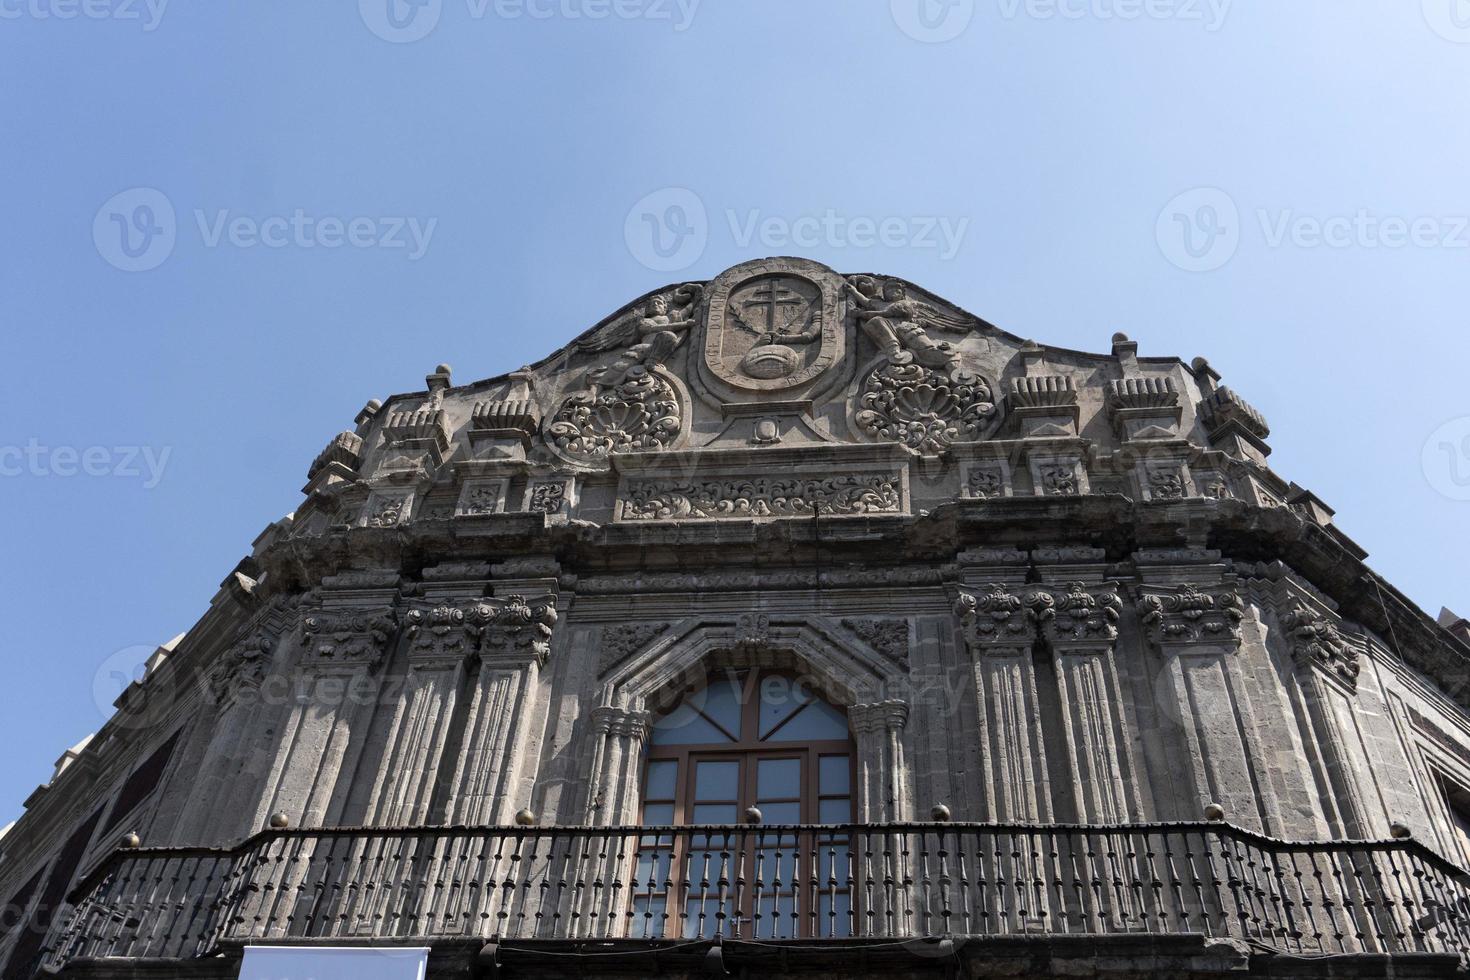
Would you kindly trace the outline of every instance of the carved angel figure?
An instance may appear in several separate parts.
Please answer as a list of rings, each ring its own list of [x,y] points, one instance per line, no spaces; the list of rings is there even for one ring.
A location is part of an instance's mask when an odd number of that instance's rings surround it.
[[[687,283],[667,293],[656,294],[650,298],[641,314],[625,316],[606,326],[578,345],[579,350],[594,354],[623,347],[623,351],[612,363],[588,370],[585,383],[593,389],[619,384],[633,367],[661,364],[681,345],[698,318],[698,309],[703,297],[704,287],[697,283]]]
[[[926,331],[927,326],[957,332],[967,332],[975,327],[972,319],[952,316],[927,303],[909,298],[904,283],[889,278],[881,283],[869,276],[855,276],[843,285],[858,307],[856,315],[859,325],[887,356],[891,364],[903,365],[914,363],[955,373],[959,368],[959,353],[952,343],[931,340]]]

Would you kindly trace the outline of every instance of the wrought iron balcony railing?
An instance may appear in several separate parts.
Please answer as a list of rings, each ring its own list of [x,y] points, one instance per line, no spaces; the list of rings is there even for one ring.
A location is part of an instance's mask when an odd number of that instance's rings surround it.
[[[76,890],[73,912],[45,954],[48,968],[99,957],[183,959],[212,953],[231,944],[378,938],[386,940],[762,939],[852,939],[1026,935],[1188,934],[1245,940],[1286,952],[1455,952],[1470,951],[1470,877],[1413,840],[1302,843],[1278,841],[1220,823],[1087,827],[932,824],[582,828],[451,828],[288,830],[262,833],[233,849],[138,849],[118,852]]]

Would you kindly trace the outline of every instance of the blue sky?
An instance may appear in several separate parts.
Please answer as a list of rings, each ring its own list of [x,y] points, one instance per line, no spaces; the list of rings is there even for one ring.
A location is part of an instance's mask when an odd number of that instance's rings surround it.
[[[296,507],[308,462],[369,398],[416,389],[442,360],[462,383],[535,361],[642,291],[766,254],[800,253],[847,271],[885,271],[914,280],[1011,332],[1097,352],[1123,329],[1150,355],[1204,356],[1272,422],[1275,469],[1321,495],[1380,571],[1433,614],[1443,603],[1470,612],[1461,562],[1470,542],[1470,405],[1465,384],[1470,286],[1470,1],[1403,0],[1352,7],[1333,0],[466,0],[206,3],[196,0],[0,0],[0,215],[0,315],[4,336],[0,485],[7,530],[0,556],[7,691],[0,738],[0,825],[8,820],[66,747],[98,727],[124,676],[147,650],[189,627],[261,528]]]

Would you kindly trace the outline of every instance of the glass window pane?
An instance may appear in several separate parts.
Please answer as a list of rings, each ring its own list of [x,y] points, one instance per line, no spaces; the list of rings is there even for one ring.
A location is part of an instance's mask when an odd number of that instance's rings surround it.
[[[820,793],[834,795],[848,793],[850,788],[850,758],[845,755],[835,755],[831,756],[821,756],[819,764],[819,779]]]
[[[762,824],[793,824],[801,822],[800,811],[800,802],[789,802],[775,803],[761,801],[757,805],[762,812]]]
[[[697,824],[709,824],[713,823],[724,824],[736,822],[736,804],[696,804],[693,808],[693,822]]]
[[[701,761],[696,763],[695,782],[695,799],[699,801],[714,800],[736,800],[738,797],[739,761]]]
[[[850,798],[825,799],[820,801],[818,818],[820,823],[839,824],[852,823],[852,808]]]
[[[741,702],[745,674],[723,674],[712,677],[709,686],[703,691],[689,697],[688,701],[699,709],[708,717],[737,738],[740,734],[742,709]]]
[[[778,675],[768,675],[761,678],[759,684],[760,707],[759,712],[759,724],[760,738],[764,738],[783,721],[812,700],[810,692],[801,684],[793,684],[790,678]]]
[[[765,896],[756,903],[755,935],[759,939],[785,939],[793,937],[795,921],[793,917],[795,899],[791,896]]]
[[[672,800],[675,795],[675,787],[678,763],[673,760],[660,760],[648,762],[646,788],[644,799],[649,800]]]
[[[850,899],[846,893],[839,893],[834,896],[830,894],[820,894],[818,903],[819,915],[816,928],[818,936],[824,938],[844,938],[851,935]]]
[[[661,803],[659,804],[645,804],[643,810],[643,824],[658,826],[671,825],[673,821],[673,803]]]
[[[817,889],[846,888],[850,863],[849,856],[849,845],[845,843],[835,843],[828,840],[817,844],[818,870]]]
[[[758,762],[758,796],[763,799],[797,798],[801,796],[801,763],[799,759],[763,759]]]
[[[814,701],[804,708],[788,723],[770,735],[770,741],[802,741],[847,739],[848,733],[846,716],[823,701]]]
[[[728,743],[731,739],[687,704],[681,704],[670,713],[654,721],[651,742],[655,745],[675,745]]]

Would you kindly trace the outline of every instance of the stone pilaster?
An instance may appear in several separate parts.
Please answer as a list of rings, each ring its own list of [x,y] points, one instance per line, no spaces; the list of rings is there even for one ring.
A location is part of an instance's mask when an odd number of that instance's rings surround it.
[[[1035,615],[1027,606],[1028,592],[998,584],[978,592],[961,592],[954,605],[974,671],[979,722],[985,819],[997,821],[1044,821],[1052,818],[1040,709],[1032,654],[1037,637]]]
[[[1136,554],[1143,583],[1138,592],[1138,613],[1151,643],[1161,652],[1164,662],[1157,695],[1166,716],[1178,725],[1179,739],[1168,746],[1176,773],[1186,778],[1177,804],[1180,818],[1198,819],[1207,804],[1219,802],[1231,822],[1268,832],[1274,829],[1276,808],[1249,696],[1238,659],[1244,606],[1233,575],[1226,572],[1216,553],[1178,551]]]
[[[493,621],[499,611],[486,600],[470,599],[414,607],[404,616],[408,637],[408,669],[404,694],[395,704],[386,751],[372,794],[368,820],[370,824],[405,826],[425,823],[429,817],[436,775],[439,771],[457,701],[464,686],[465,671],[477,653],[479,640],[486,624]]]
[[[388,653],[397,625],[396,609],[380,602],[358,605],[345,602],[305,609],[300,620],[300,653],[292,702],[279,735],[265,793],[258,798],[253,828],[263,827],[269,814],[283,811],[297,826],[320,826],[337,818],[348,779],[338,778],[353,773],[364,742],[362,734],[380,700],[377,673]]]
[[[1137,816],[1137,802],[1133,787],[1135,773],[1114,654],[1121,600],[1112,584],[1089,587],[1080,581],[1067,587],[1039,591],[1033,607],[1054,659],[1061,708],[1078,820],[1094,824],[1124,823]],[[1064,778],[1062,773],[1051,773],[1054,779]]]
[[[502,600],[489,600],[496,613],[480,632],[480,667],[465,723],[463,751],[455,768],[449,822],[464,824],[505,824],[530,801],[521,798],[519,783],[524,770],[530,764],[528,744],[542,668],[551,652],[551,637],[557,618],[555,597],[545,596],[530,600],[513,594]]]

